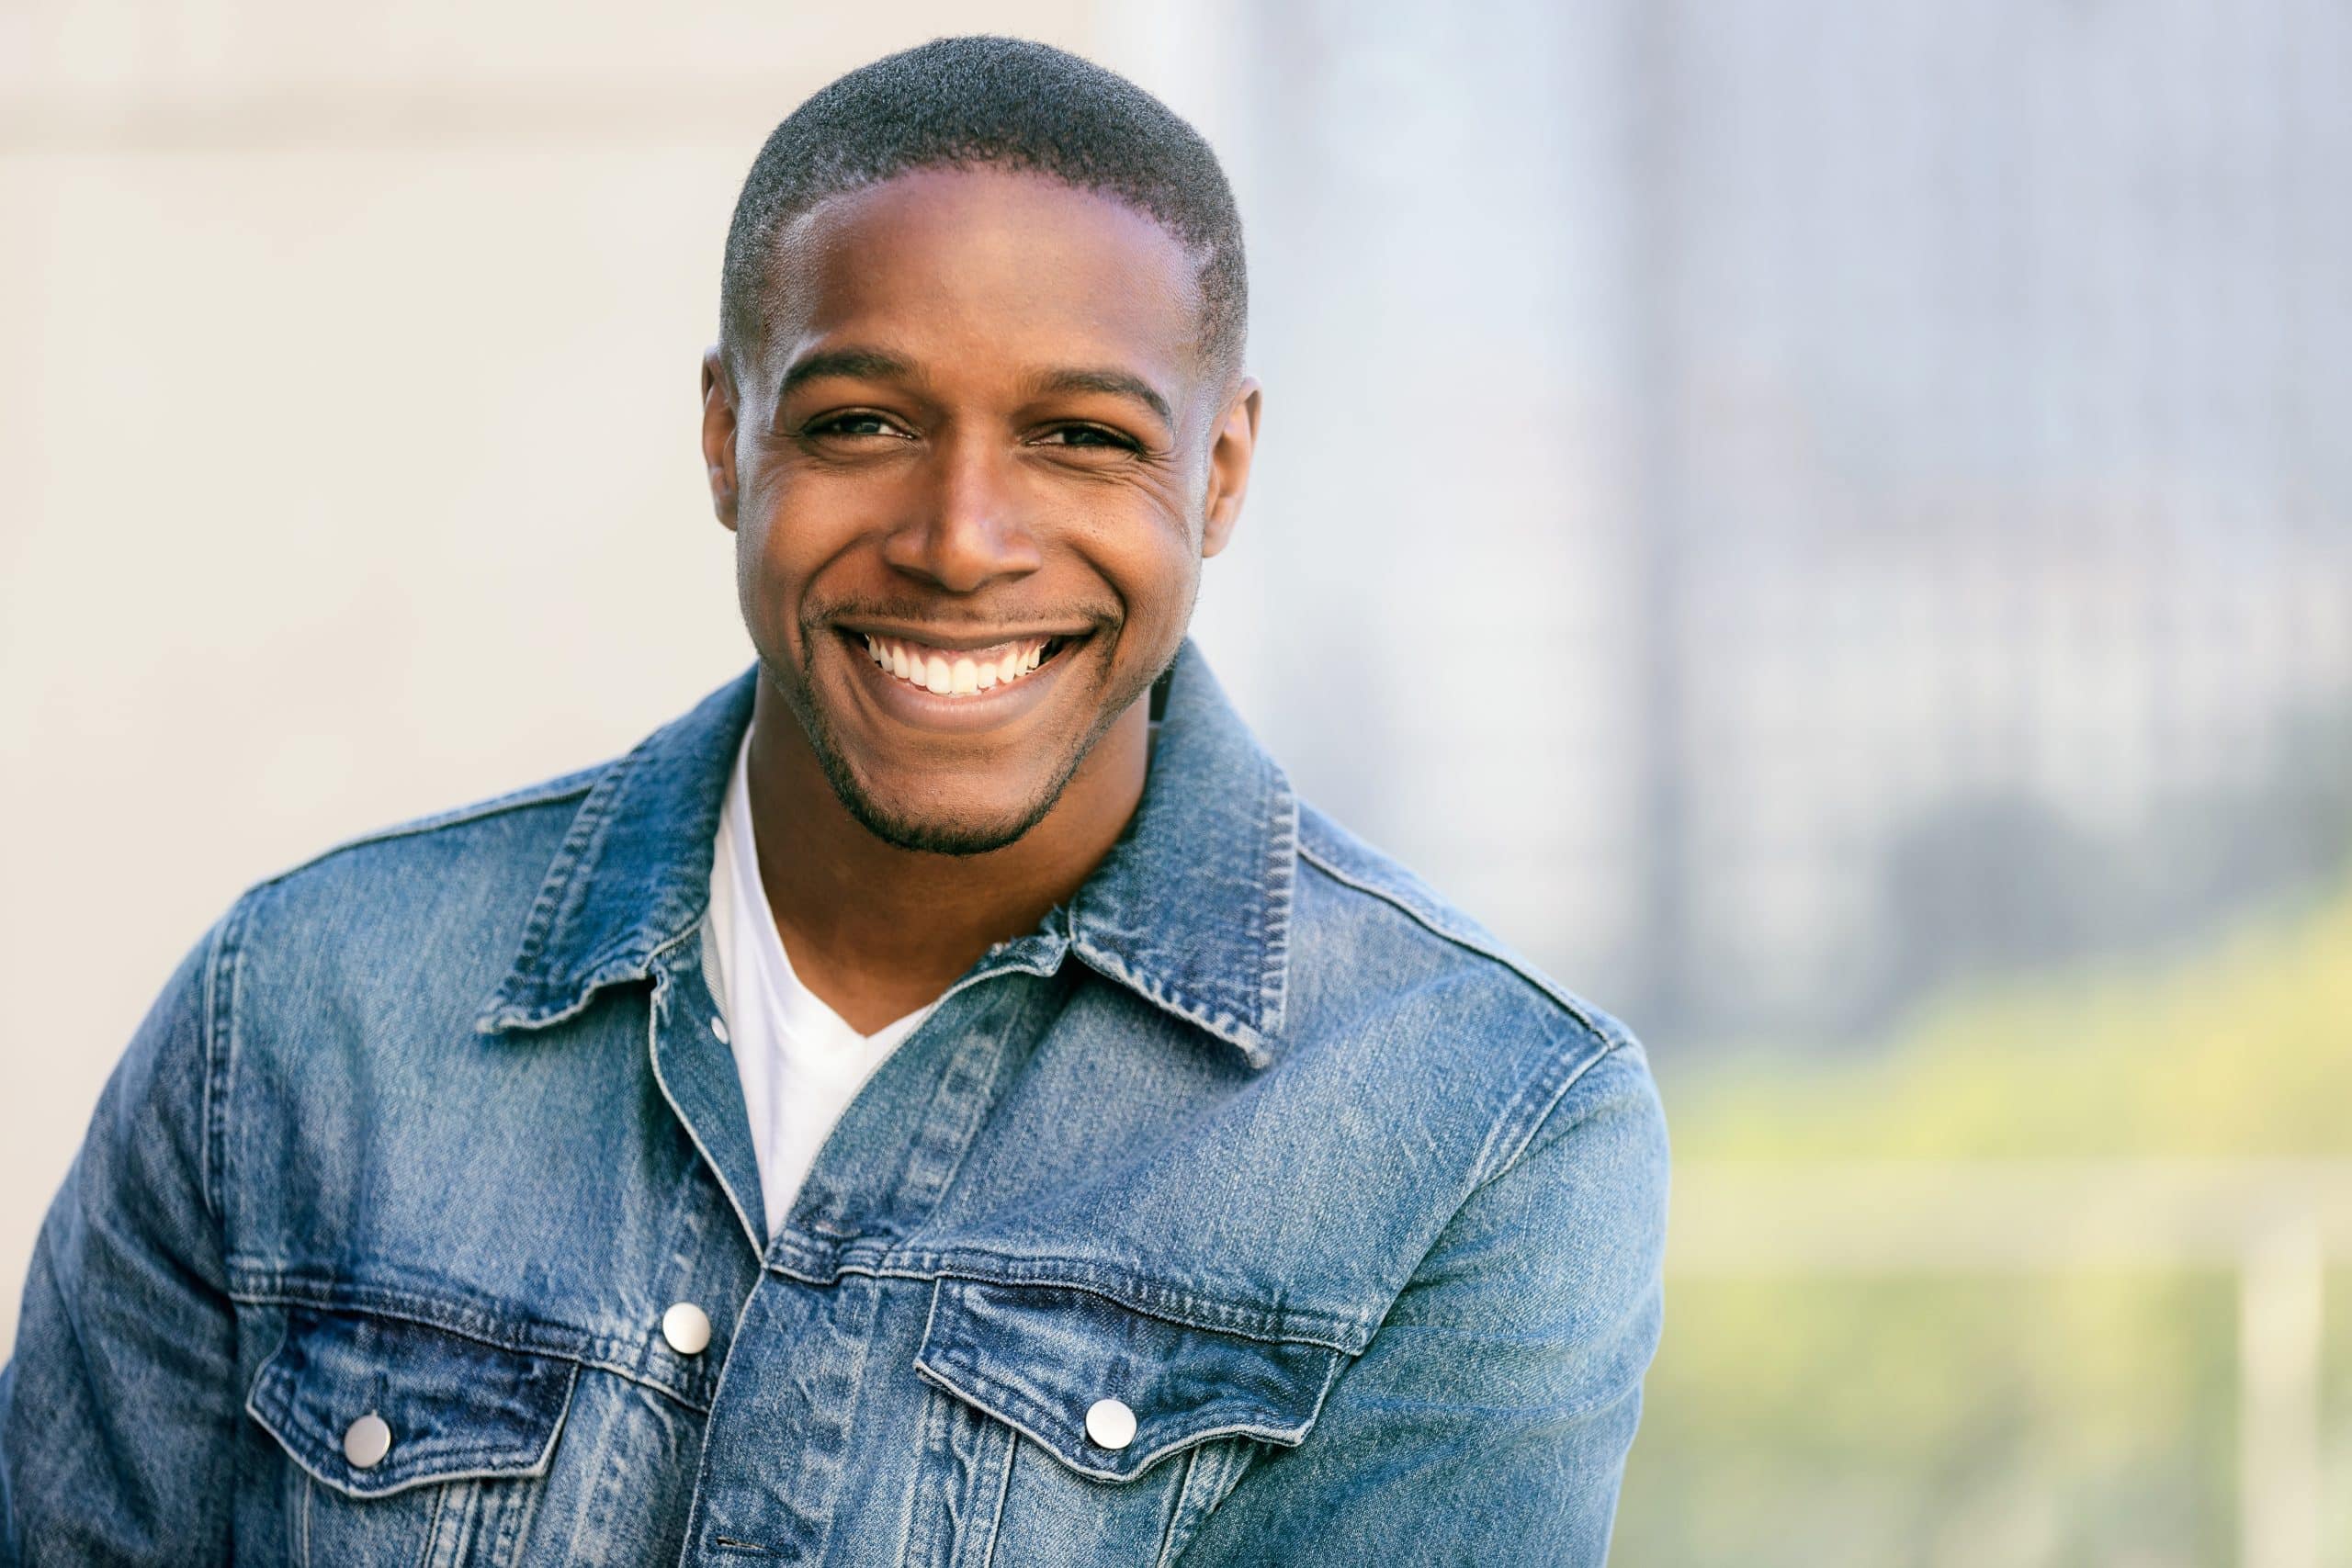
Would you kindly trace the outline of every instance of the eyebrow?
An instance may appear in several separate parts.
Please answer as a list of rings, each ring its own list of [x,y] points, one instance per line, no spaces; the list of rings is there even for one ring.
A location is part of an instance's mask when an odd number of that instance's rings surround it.
[[[777,395],[780,401],[799,386],[812,379],[832,377],[885,381],[912,381],[918,378],[913,363],[900,356],[876,348],[843,347],[812,353],[795,362],[782,378]]]
[[[902,356],[876,347],[845,346],[811,353],[789,366],[780,383],[777,395],[780,401],[809,380],[831,377],[883,381],[910,382],[920,379],[915,365]],[[1069,367],[1042,373],[1032,380],[1033,390],[1039,395],[1094,392],[1134,399],[1151,410],[1164,423],[1174,423],[1170,400],[1147,380],[1130,372],[1109,367]]]
[[[1032,383],[1040,394],[1094,392],[1133,398],[1151,409],[1164,423],[1174,423],[1170,401],[1147,381],[1128,372],[1106,368],[1068,368],[1042,374]]]

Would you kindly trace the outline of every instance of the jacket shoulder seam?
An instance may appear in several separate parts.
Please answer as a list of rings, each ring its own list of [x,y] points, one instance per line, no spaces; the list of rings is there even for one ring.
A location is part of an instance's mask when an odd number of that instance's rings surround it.
[[[1640,1048],[1622,1025],[1475,930],[1465,930],[1410,894],[1340,866],[1334,857],[1315,848],[1302,830],[1299,855],[1337,882],[1394,908],[1435,936],[1504,970],[1558,1010],[1555,1021],[1569,1025],[1565,1032],[1551,1032],[1538,1066],[1516,1089],[1483,1140],[1472,1166],[1472,1191],[1506,1172],[1522,1156],[1555,1108],[1589,1070],[1613,1055]]]
[[[1575,1087],[1594,1069],[1614,1057],[1646,1058],[1638,1044],[1621,1033],[1613,1038],[1603,1037],[1598,1048],[1580,1054],[1555,1054],[1515,1099],[1498,1122],[1481,1152],[1476,1186],[1482,1187],[1508,1174],[1527,1154]]]
[[[1342,885],[1389,905],[1437,937],[1498,964],[1546,998],[1611,1049],[1629,1042],[1622,1028],[1577,996],[1493,942],[1453,925],[1404,893],[1349,871],[1309,844],[1302,833],[1299,847],[1300,857]]]
[[[337,840],[304,859],[258,881],[247,890],[248,896],[284,881],[344,852],[369,845],[430,834],[436,831],[538,807],[553,805],[585,796],[616,761],[610,760],[507,793],[369,830]]]
[[[199,1039],[203,1058],[199,1191],[226,1247],[229,1103],[234,1064],[234,1006],[243,931],[254,901],[254,889],[240,895],[209,932],[198,990]]]

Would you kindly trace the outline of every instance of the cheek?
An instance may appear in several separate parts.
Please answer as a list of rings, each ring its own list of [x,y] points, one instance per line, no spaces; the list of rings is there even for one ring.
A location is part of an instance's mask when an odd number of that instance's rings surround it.
[[[1102,560],[1103,573],[1117,588],[1125,603],[1127,623],[1125,640],[1138,644],[1138,657],[1158,657],[1173,649],[1183,635],[1199,580],[1201,561],[1186,537],[1171,530],[1128,541],[1115,554]]]
[[[806,564],[796,558],[792,545],[798,535],[781,519],[773,516],[745,517],[736,532],[735,576],[741,611],[754,645],[765,658],[786,658],[796,666],[801,658],[797,616],[806,574]]]
[[[865,545],[882,532],[884,521],[895,513],[893,492],[870,481],[852,483],[820,474],[786,473],[772,477],[739,528],[739,549],[747,565],[774,591],[788,586],[804,587],[821,577],[825,590],[837,593],[843,589],[842,573],[851,558],[857,558],[856,570],[864,571]]]
[[[1189,514],[1155,492],[1068,507],[1054,517],[1054,527],[1064,546],[1085,562],[1086,568],[1118,592],[1131,615],[1143,615],[1188,597],[1202,563]]]

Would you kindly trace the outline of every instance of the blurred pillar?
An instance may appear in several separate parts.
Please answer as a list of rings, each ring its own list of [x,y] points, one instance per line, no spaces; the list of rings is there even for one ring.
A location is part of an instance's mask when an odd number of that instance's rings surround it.
[[[2324,1254],[2318,1226],[2311,1215],[2298,1213],[2263,1234],[2246,1254],[2241,1279],[2240,1334],[2241,1404],[2241,1530],[2243,1568],[2319,1568],[2320,1382],[2322,1367]]]
[[[1692,785],[1685,662],[1690,641],[1684,617],[1687,500],[1682,481],[1684,389],[1679,273],[1686,240],[1679,219],[1675,52],[1679,17],[1671,0],[1652,0],[1626,11],[1630,128],[1626,147],[1629,406],[1634,411],[1634,515],[1641,635],[1634,641],[1637,755],[1645,827],[1640,855],[1639,1017],[1651,1039],[1687,1026],[1698,1003],[1687,969],[1691,942],[1690,790]]]

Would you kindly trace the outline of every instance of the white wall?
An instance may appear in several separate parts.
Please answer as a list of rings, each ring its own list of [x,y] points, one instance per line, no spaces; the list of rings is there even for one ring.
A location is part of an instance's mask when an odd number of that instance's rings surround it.
[[[739,181],[767,130],[808,92],[851,66],[942,32],[1007,30],[1086,51],[1094,21],[1081,4],[576,8],[525,0],[365,9],[268,0],[18,0],[0,13],[0,1345],[11,1343],[26,1260],[105,1076],[179,955],[242,888],[349,835],[618,752],[748,663],[725,533],[710,515],[696,446],[698,354],[713,333],[720,247]]]

